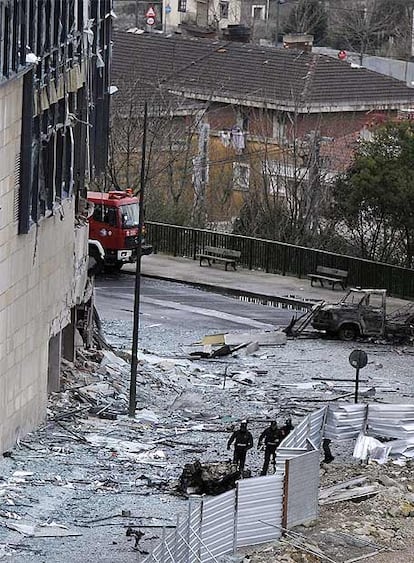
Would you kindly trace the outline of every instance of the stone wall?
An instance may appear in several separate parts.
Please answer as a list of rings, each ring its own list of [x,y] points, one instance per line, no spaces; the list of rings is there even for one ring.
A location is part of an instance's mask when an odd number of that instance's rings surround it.
[[[22,78],[16,78],[0,85],[0,342],[0,453],[11,447],[18,437],[23,435],[41,422],[46,415],[49,339],[69,323],[74,291],[74,200],[66,200],[52,216],[41,219],[38,225],[32,225],[28,234],[19,235],[15,203],[18,186],[15,170],[16,159],[20,151],[22,96]]]

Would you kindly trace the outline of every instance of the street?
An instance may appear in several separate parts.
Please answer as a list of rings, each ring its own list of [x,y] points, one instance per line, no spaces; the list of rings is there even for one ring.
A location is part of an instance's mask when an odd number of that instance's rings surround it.
[[[267,330],[286,326],[295,312],[291,310],[255,304],[216,293],[209,292],[182,284],[156,280],[141,277],[140,330],[139,334],[140,346],[156,353],[174,352],[182,343],[191,344],[195,338],[200,338],[206,334],[218,332],[245,331],[254,328]],[[132,337],[132,329],[134,290],[134,276],[122,273],[117,276],[101,276],[96,279],[96,303],[108,341],[116,347],[129,348]]]
[[[178,515],[186,515],[187,501],[177,495],[176,484],[185,464],[195,461],[222,461],[229,458],[226,443],[231,431],[245,417],[256,441],[268,418],[276,418],[282,424],[286,416],[292,416],[295,426],[307,414],[326,404],[344,397],[352,401],[354,371],[348,361],[349,353],[358,346],[367,351],[369,362],[361,374],[360,393],[374,393],[370,400],[402,403],[412,400],[411,370],[412,366],[411,348],[373,343],[351,343],[322,339],[289,339],[285,346],[262,346],[252,356],[241,352],[216,360],[190,360],[189,355],[203,335],[230,330],[247,332],[287,323],[293,311],[257,305],[178,284],[143,278],[139,352],[141,359],[138,376],[137,417],[131,420],[127,415],[129,364],[117,365],[112,359],[103,369],[92,362],[95,352],[86,352],[77,369],[65,363],[65,392],[50,396],[48,423],[25,438],[9,457],[4,457],[0,468],[4,481],[2,486],[13,508],[0,516],[0,545],[14,561],[23,563],[98,560],[113,563],[138,561],[160,541],[163,525],[173,526]],[[106,338],[117,348],[129,351],[131,342],[134,277],[126,274],[97,279],[96,299]],[[335,459],[326,474],[325,484],[347,479],[350,471],[357,477],[362,469],[352,460],[352,444],[333,444]],[[65,529],[53,528],[49,538],[19,536],[19,525],[55,522]],[[133,550],[134,542],[125,534],[129,524],[146,532],[139,553]],[[263,455],[254,448],[248,455],[248,466],[254,476],[259,475]],[[109,408],[116,413],[116,419],[102,420],[90,412],[90,400],[101,411]],[[357,523],[367,518],[365,512],[360,512]],[[333,515],[325,513],[324,519],[331,523]],[[317,538],[323,546],[324,536],[321,532]],[[15,479],[19,479],[19,489],[15,491]],[[34,531],[42,534],[42,526]]]

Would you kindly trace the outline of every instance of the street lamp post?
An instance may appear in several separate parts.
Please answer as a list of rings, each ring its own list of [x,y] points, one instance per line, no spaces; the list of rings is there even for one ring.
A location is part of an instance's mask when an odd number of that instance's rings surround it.
[[[146,174],[145,168],[146,164],[146,148],[147,126],[148,113],[147,102],[145,102],[144,109],[143,134],[142,143],[141,165],[140,178],[139,207],[139,227],[136,264],[134,295],[134,308],[133,327],[132,350],[129,398],[129,408],[128,413],[130,417],[134,418],[136,409],[136,392],[137,376],[138,354],[139,318],[140,310],[140,292],[141,270],[142,244],[142,230],[144,219],[143,209],[144,205],[144,194]]]

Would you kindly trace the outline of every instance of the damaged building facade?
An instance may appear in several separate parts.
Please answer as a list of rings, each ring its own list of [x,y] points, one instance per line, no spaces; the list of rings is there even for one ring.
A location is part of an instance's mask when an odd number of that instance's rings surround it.
[[[84,197],[89,180],[103,171],[105,165],[109,95],[108,91],[111,24],[111,0],[1,0],[0,6],[0,354],[0,452],[5,451],[19,438],[41,422],[46,412],[47,392],[58,389],[61,357],[73,358],[77,315],[91,295],[88,279],[88,241],[87,208]]]

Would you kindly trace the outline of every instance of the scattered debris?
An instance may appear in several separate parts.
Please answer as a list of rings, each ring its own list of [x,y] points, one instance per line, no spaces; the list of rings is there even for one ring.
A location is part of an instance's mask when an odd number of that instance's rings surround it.
[[[241,476],[235,464],[230,462],[202,463],[197,459],[195,462],[186,464],[179,479],[179,487],[181,492],[186,495],[198,494],[217,495],[232,489],[236,487],[236,482]],[[243,471],[243,477],[250,477],[252,473],[248,470]]]

